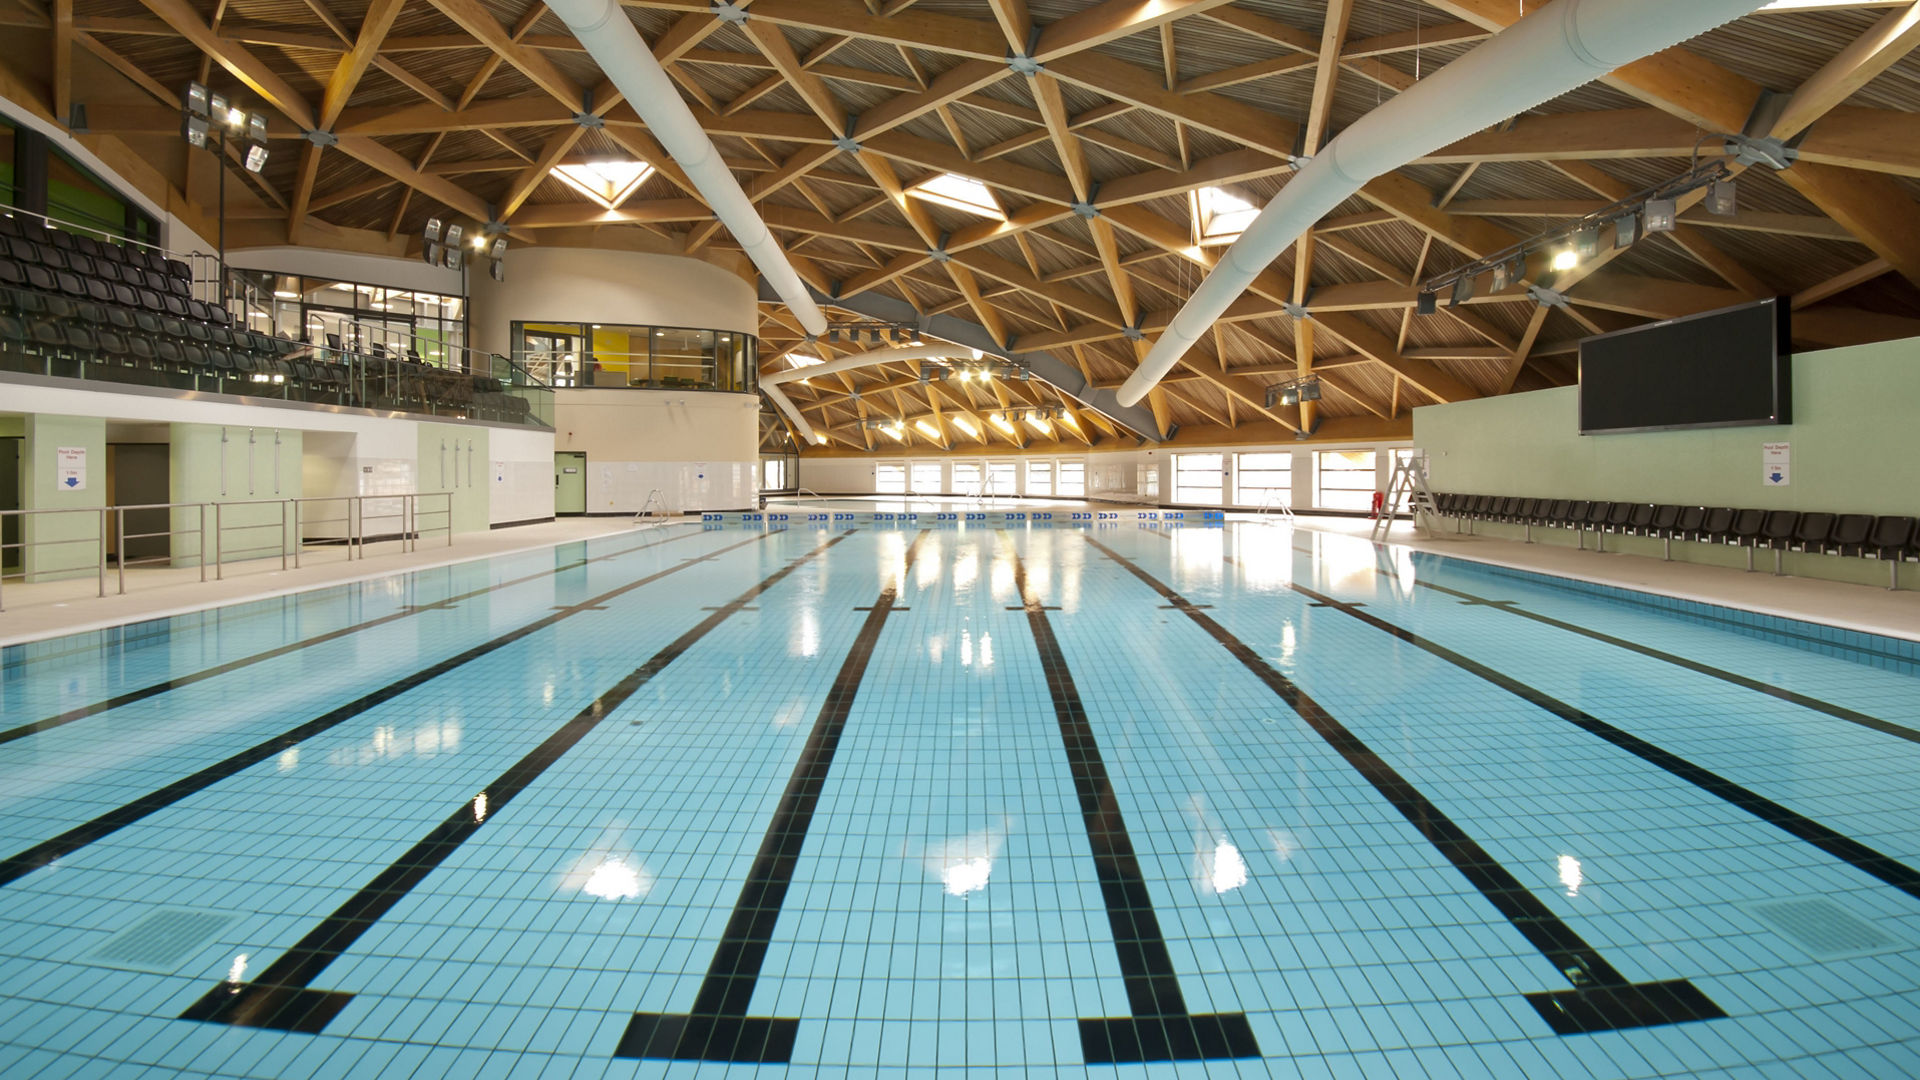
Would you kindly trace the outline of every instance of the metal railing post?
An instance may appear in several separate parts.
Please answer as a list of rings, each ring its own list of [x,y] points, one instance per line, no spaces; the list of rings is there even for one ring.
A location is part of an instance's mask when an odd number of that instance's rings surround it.
[[[294,567],[299,568],[303,542],[303,537],[300,518],[301,512],[301,505],[302,499],[291,500],[295,536],[294,555]]]
[[[280,558],[282,573],[288,569],[287,544],[287,521],[288,507],[283,503],[279,517],[279,538]]]
[[[446,521],[447,545],[450,549],[453,545],[452,514],[452,493],[446,493]],[[468,469],[471,474],[471,464]],[[471,483],[471,475],[468,482]]]
[[[199,523],[196,535],[197,547],[197,561],[199,568],[200,580],[203,584],[206,580],[207,552],[206,503],[198,503]]]
[[[103,506],[98,517],[98,562],[97,567],[98,597],[104,598],[108,541],[108,532],[111,515],[109,510]]]
[[[117,562],[118,594],[125,595],[125,570],[127,559],[125,548],[126,541],[124,507],[116,507],[114,512],[116,517],[116,535],[119,539],[119,557]]]
[[[212,538],[213,544],[213,554],[216,580],[223,580],[223,569],[220,556],[221,534],[221,505],[218,501],[212,504],[214,521]]]

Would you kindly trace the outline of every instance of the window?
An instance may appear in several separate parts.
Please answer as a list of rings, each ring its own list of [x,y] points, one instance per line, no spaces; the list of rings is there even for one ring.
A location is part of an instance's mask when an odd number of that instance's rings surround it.
[[[1054,462],[1050,461],[1028,461],[1027,466],[1026,495],[1053,495]]]
[[[1235,492],[1234,502],[1239,505],[1262,507],[1290,506],[1292,502],[1292,454],[1288,452],[1271,453],[1244,453],[1236,455]]]
[[[230,293],[247,328],[271,336],[280,334],[329,348],[329,334],[338,338],[341,347],[418,359],[429,365],[492,375],[485,357],[472,358],[466,350],[465,300],[459,296],[276,272],[230,269]],[[562,325],[561,332],[578,329]]]
[[[725,331],[641,325],[518,321],[512,323],[513,358],[537,377],[557,386],[752,391],[757,375],[757,341],[752,336]]]
[[[1315,454],[1315,506],[1325,509],[1365,511],[1370,510],[1372,496],[1376,489],[1376,453],[1371,450],[1321,451]]]
[[[606,209],[615,209],[637,190],[654,171],[650,164],[631,161],[606,161],[559,165],[552,168],[551,175]]]
[[[988,463],[986,467],[987,483],[984,494],[996,496],[1011,496],[1017,494],[1017,478],[1016,463],[1011,461],[994,461]]]
[[[976,495],[980,493],[983,481],[983,470],[981,464],[976,462],[957,462],[952,464],[952,492],[961,495]]]
[[[1226,245],[1232,243],[1258,215],[1260,209],[1243,197],[1218,187],[1204,187],[1189,195],[1196,244],[1204,246]]]
[[[924,180],[907,189],[907,194],[953,209],[998,220],[1005,220],[1005,214],[988,187],[980,181],[950,173],[942,173]]]
[[[929,462],[914,462],[911,466],[912,489],[915,493],[926,494],[939,494],[942,490],[942,464],[936,460]]]
[[[1084,496],[1086,492],[1086,464],[1081,461],[1061,461],[1058,467],[1056,479],[1056,494],[1063,496]]]
[[[1180,454],[1175,456],[1175,480],[1174,502],[1184,504],[1217,505],[1223,504],[1223,454]]]
[[[875,491],[879,494],[907,494],[907,468],[904,462],[882,462],[875,465]]]
[[[762,460],[761,491],[784,491],[788,486],[786,479],[787,461],[783,458],[768,458]]]

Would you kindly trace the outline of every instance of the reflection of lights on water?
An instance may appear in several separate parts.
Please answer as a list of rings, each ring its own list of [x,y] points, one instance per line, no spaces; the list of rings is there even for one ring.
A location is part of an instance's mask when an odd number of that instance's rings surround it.
[[[954,561],[952,578],[953,586],[956,593],[964,593],[972,587],[977,580],[979,572],[979,561],[977,552],[971,550]]]
[[[376,728],[366,742],[357,746],[340,747],[328,754],[328,763],[334,765],[365,765],[381,759],[411,754],[420,757],[432,757],[443,751],[450,753],[458,750],[462,732],[461,723],[456,719],[427,721],[408,732],[402,732],[394,726],[386,725]]]
[[[472,805],[474,819],[477,823],[484,822],[488,809],[488,801],[486,792],[481,792],[475,798]]]
[[[1560,882],[1565,886],[1569,897],[1577,896],[1579,889],[1583,882],[1582,865],[1578,859],[1570,855],[1561,855],[1558,860],[1558,874]]]
[[[1215,893],[1224,893],[1245,885],[1248,879],[1248,868],[1241,854],[1234,844],[1222,841],[1211,852],[1203,857],[1209,882]]]
[[[278,758],[278,771],[285,772],[291,771],[298,766],[300,755],[300,748],[296,745],[282,752]]]
[[[1281,659],[1283,663],[1292,663],[1297,647],[1297,634],[1295,625],[1290,621],[1282,627],[1281,644]]]
[[[641,873],[623,860],[610,859],[594,868],[581,888],[586,894],[604,899],[624,899],[638,897],[650,887],[651,880],[643,881]]]
[[[555,683],[550,679],[544,683],[542,693],[543,705],[551,706],[553,702],[555,691]]]
[[[992,866],[990,858],[978,857],[954,863],[942,868],[940,873],[945,890],[949,895],[964,896],[987,886]]]
[[[981,668],[991,667],[993,660],[993,648],[991,634],[985,631],[980,635],[977,645],[969,628],[963,628],[961,636],[959,654],[962,666],[974,666],[977,661]]]
[[[250,955],[242,953],[236,955],[232,962],[227,978],[228,983],[238,984],[244,981],[245,974]]]
[[[984,631],[980,638],[979,659],[979,667],[990,667],[993,663],[993,647],[991,634]]]
[[[1267,835],[1278,859],[1282,862],[1290,860],[1293,855],[1301,849],[1301,845],[1297,837],[1286,829],[1269,829]]]
[[[820,646],[820,629],[818,613],[811,607],[803,607],[800,612],[800,624],[797,638],[790,642],[789,655],[812,657],[818,654]]]
[[[930,636],[927,641],[927,653],[929,661],[934,664],[940,664],[943,658],[945,647],[945,634],[935,634]]]

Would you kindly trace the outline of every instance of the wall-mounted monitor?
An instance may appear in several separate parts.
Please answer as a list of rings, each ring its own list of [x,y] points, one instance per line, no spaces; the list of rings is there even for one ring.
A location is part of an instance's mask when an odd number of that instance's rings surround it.
[[[1790,318],[1788,303],[1778,298],[1755,302],[1587,338],[1580,343],[1580,433],[1593,434],[1791,423]]]

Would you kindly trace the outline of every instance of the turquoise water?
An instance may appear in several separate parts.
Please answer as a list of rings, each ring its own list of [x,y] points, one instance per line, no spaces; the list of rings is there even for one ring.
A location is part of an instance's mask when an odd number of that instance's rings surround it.
[[[966,1067],[985,1076],[1920,1076],[1920,670],[1911,644],[1642,602],[1301,528],[1196,519],[1075,518],[1077,507],[787,507],[785,520],[672,525],[0,652],[0,1076],[885,1076]]]

